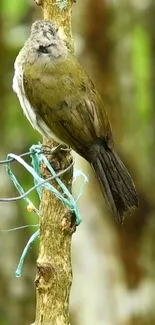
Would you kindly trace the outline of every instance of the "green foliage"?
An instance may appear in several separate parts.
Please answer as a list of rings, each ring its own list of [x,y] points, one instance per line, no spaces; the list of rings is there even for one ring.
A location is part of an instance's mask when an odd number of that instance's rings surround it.
[[[2,14],[5,19],[9,22],[13,24],[14,23],[18,23],[23,16],[25,15],[25,10],[27,10],[29,6],[29,1],[21,0],[2,0]]]
[[[133,77],[133,81],[135,88],[135,98],[136,108],[141,118],[141,122],[144,124],[149,121],[150,115],[150,106],[151,108],[150,101],[151,97],[150,90],[150,83],[149,85],[150,77],[150,41],[149,36],[146,30],[143,26],[139,25],[135,25],[133,29],[133,38],[132,59]]]

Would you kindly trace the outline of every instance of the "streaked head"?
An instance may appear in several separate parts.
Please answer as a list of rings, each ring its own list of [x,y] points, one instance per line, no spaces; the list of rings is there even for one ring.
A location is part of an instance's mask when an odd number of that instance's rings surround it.
[[[66,45],[64,41],[66,37],[61,28],[57,26],[54,22],[44,20],[40,20],[33,23],[33,24],[31,28],[31,32],[29,40],[29,43],[31,43],[32,48],[36,50],[39,56],[40,55],[49,55],[50,57],[57,58],[61,56],[65,56],[67,53],[67,49]]]
[[[49,40],[54,39],[58,37],[58,33],[59,29],[57,25],[54,22],[50,21],[42,20],[38,20],[32,24],[31,31],[31,37],[35,37],[41,39],[39,38],[45,37]]]

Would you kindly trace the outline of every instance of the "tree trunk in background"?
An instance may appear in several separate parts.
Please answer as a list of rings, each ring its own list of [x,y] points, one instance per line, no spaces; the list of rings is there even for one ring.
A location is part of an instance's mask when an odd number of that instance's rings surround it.
[[[121,3],[115,2],[115,6],[105,1],[95,0],[89,0],[85,8],[84,33],[85,42],[80,57],[82,63],[95,82],[104,99],[113,128],[113,132],[117,150],[136,181],[140,199],[140,208],[130,217],[126,219],[123,226],[117,225],[105,211],[103,200],[95,181],[92,177],[92,172],[86,167],[91,180],[84,195],[80,201],[80,205],[84,221],[75,239],[75,271],[73,289],[73,313],[77,318],[76,324],[115,325],[151,325],[155,323],[155,283],[154,260],[155,253],[154,240],[155,236],[154,217],[154,194],[151,174],[153,174],[151,159],[152,155],[151,150],[154,137],[153,121],[154,113],[150,106],[151,97],[154,105],[154,77],[152,68],[152,94],[149,88],[151,72],[150,67],[153,63],[154,51],[150,52],[150,44],[154,50],[154,41],[155,20],[151,19],[151,34],[148,22],[149,17],[153,17],[153,12],[154,3],[147,8],[139,1],[128,2],[127,0]]]

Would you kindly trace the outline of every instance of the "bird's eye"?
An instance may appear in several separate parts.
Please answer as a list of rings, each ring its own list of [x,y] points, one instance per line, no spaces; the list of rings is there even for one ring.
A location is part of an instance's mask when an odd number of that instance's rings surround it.
[[[46,53],[44,54],[48,53],[48,47],[46,46],[40,45],[38,51],[42,53]]]

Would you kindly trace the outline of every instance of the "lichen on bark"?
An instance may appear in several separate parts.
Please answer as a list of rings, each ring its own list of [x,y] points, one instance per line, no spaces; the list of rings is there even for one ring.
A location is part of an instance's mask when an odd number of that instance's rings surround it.
[[[39,255],[37,261],[37,273],[35,281],[36,289],[36,314],[35,325],[69,325],[69,302],[70,290],[72,282],[71,253],[71,242],[72,234],[75,230],[75,218],[67,207],[50,192],[45,189],[44,188],[42,200],[40,206],[40,220],[39,224],[40,232],[40,240]],[[73,47],[71,32],[71,20],[72,0],[67,0],[67,7],[62,10],[58,7],[56,0],[50,0],[38,1],[36,0],[36,4],[40,5],[43,10],[44,19],[55,21],[58,25],[62,27],[68,39],[72,51]],[[69,151],[58,151],[53,155],[48,157],[48,159],[57,172],[67,167],[72,162],[72,157]],[[72,175],[73,169],[63,175],[61,178],[70,191],[71,190],[72,180]],[[43,165],[41,171],[44,178],[49,177],[49,172]],[[53,147],[58,145],[54,142],[44,139],[44,144]],[[60,189],[55,181],[55,185],[60,191]]]

